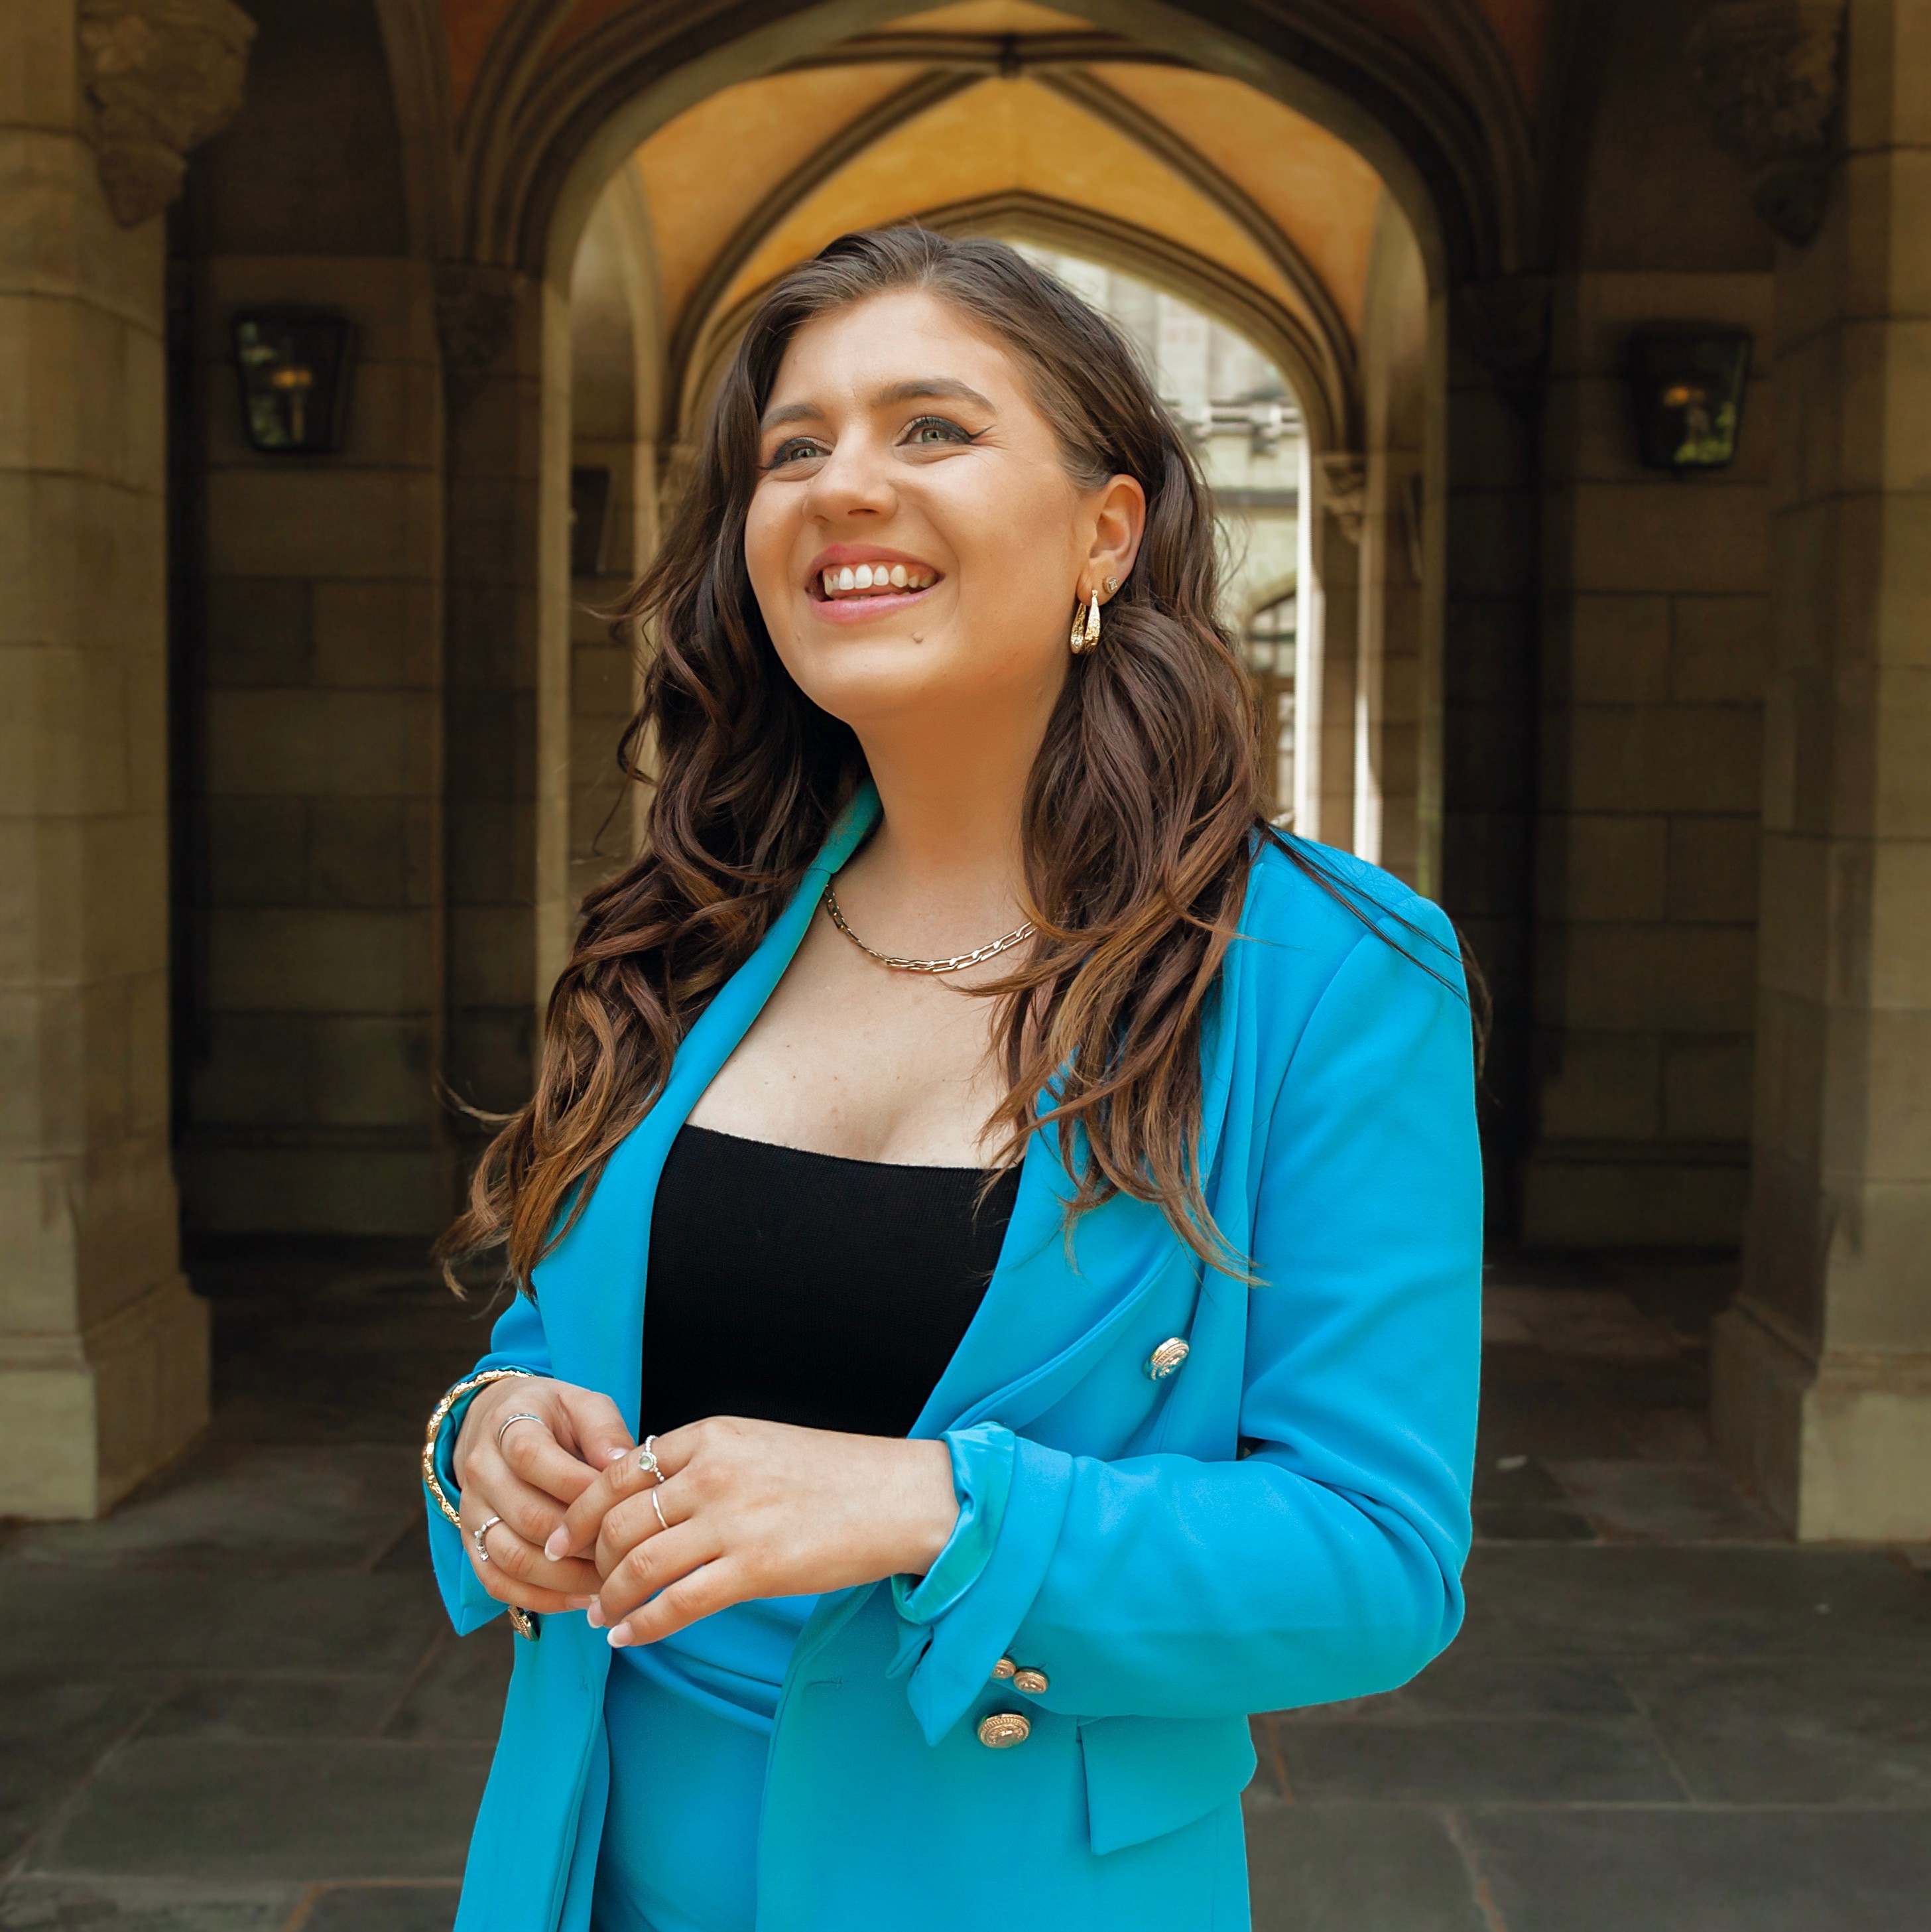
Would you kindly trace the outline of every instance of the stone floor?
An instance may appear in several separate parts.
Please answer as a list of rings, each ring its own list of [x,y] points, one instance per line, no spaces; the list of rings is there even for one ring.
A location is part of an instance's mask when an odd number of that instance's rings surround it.
[[[1909,1932],[1931,1906],[1931,1552],[1792,1547],[1711,1461],[1702,1423],[1706,1320],[1730,1286],[1720,1265],[1606,1259],[1494,1267],[1468,1628],[1444,1660],[1393,1696],[1256,1720],[1262,1768],[1247,1797],[1258,1932]],[[286,1247],[201,1256],[194,1277],[216,1310],[217,1419],[191,1456],[99,1525],[8,1528],[0,1536],[0,1926],[121,1932],[427,1932],[449,1925],[467,1826],[484,1772],[509,1644],[499,1628],[458,1642],[443,1625],[427,1579],[410,1445],[427,1403],[478,1351],[485,1311],[456,1306],[406,1254]]]

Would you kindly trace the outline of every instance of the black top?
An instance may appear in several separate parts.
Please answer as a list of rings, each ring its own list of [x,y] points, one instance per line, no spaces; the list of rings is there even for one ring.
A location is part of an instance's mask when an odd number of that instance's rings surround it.
[[[982,1170],[871,1162],[786,1148],[685,1125],[673,1142],[659,1183],[652,1226],[643,1354],[642,1426],[658,1434],[712,1414],[732,1414],[853,1432],[899,1436],[907,1434],[975,1314],[994,1267],[1018,1186],[1018,1168],[1007,1170],[980,1204]]]

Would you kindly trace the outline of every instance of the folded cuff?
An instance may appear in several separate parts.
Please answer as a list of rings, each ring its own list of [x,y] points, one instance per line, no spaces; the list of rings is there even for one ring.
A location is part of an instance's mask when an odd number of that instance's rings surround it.
[[[912,1623],[928,1626],[953,1606],[979,1578],[992,1556],[1004,1518],[1012,1486],[1016,1439],[1011,1432],[993,1421],[947,1432],[944,1437],[950,1454],[953,1485],[959,1513],[952,1534],[922,1580],[898,1574],[890,1580],[899,1616]]]
[[[907,1676],[907,1701],[928,1743],[937,1743],[985,1691],[992,1670],[1027,1616],[1050,1565],[1065,1517],[1071,1489],[1072,1457],[987,1424],[1009,1448],[1003,1511],[983,1560],[962,1591],[928,1622],[908,1622],[895,1674]]]

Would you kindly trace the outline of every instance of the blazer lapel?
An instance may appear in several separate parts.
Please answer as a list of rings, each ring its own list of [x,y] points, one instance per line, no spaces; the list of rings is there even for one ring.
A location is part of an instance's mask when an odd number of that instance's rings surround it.
[[[718,993],[678,1049],[666,1086],[656,1102],[615,1150],[575,1227],[532,1274],[555,1371],[563,1379],[604,1389],[611,1395],[634,1434],[640,1426],[641,1346],[652,1216],[655,1194],[672,1142],[703,1091],[744,1036],[788,967],[815,914],[826,879],[841,867],[871,828],[880,810],[876,790],[868,782],[842,814],[791,900],[753,954]]]
[[[1064,1209],[1073,1186],[1059,1155],[1057,1130],[1036,1131],[1025,1153],[1015,1208],[991,1281],[967,1330],[910,1432],[926,1438],[991,1418],[1016,1431],[1059,1400],[1087,1372],[1169,1267],[1200,1268],[1156,1205],[1119,1194],[1078,1219],[1069,1240]],[[1222,999],[1216,995],[1203,1025],[1202,1172],[1211,1174],[1225,1121],[1234,1029],[1222,1024]]]
[[[1079,1379],[1169,1266],[1198,1267],[1156,1207],[1121,1195],[1079,1218],[1069,1245],[1063,1208],[1072,1187],[1058,1156],[1057,1132],[1045,1130],[1031,1136],[1012,1214],[988,1292],[910,1432],[926,1438],[990,1417],[1015,1430],[1045,1410]],[[640,1426],[641,1348],[652,1212],[656,1188],[671,1144],[700,1096],[743,1037],[786,970],[814,914],[825,879],[840,868],[876,820],[880,803],[868,782],[840,818],[792,900],[756,951],[717,995],[679,1048],[663,1095],[615,1151],[577,1226],[534,1274],[555,1370],[560,1378],[608,1390],[634,1432]],[[1224,1022],[1227,972],[1203,1026],[1203,1172],[1211,1172],[1224,1122],[1235,1029]]]

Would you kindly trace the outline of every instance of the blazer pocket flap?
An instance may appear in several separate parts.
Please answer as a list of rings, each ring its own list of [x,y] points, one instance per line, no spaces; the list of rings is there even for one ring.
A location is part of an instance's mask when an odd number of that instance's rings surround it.
[[[1092,1849],[1103,1854],[1180,1829],[1241,1792],[1252,1778],[1257,1761],[1248,1724],[1243,1718],[1167,1719],[1128,1716],[1085,1720],[1078,1728],[1084,1766]]]

